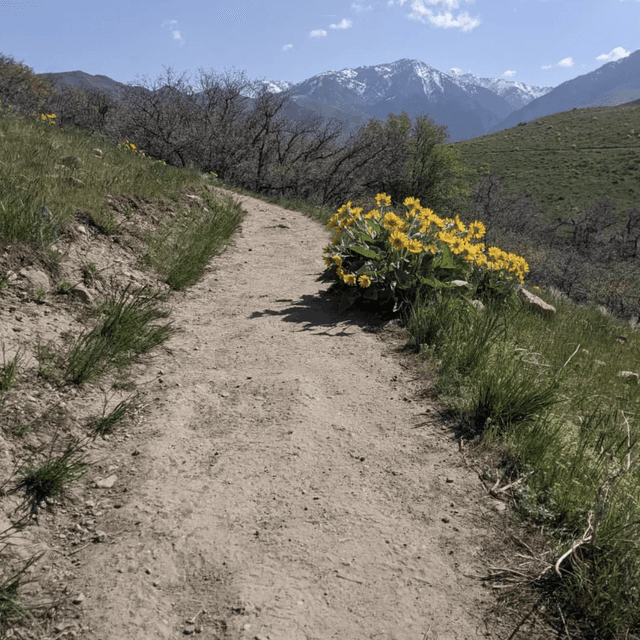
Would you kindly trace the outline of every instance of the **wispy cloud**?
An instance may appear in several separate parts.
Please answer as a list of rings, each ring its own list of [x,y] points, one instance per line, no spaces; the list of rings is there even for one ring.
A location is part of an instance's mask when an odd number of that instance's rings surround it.
[[[391,6],[395,5],[404,6],[408,1],[411,11],[407,15],[408,18],[424,23],[429,23],[438,28],[457,28],[464,32],[468,32],[479,26],[481,22],[479,18],[470,16],[466,11],[458,13],[454,15],[453,11],[460,9],[461,3],[467,2],[473,2],[473,0],[389,0],[387,4]]]
[[[348,19],[345,18],[338,23],[336,24],[331,24],[329,28],[334,29],[345,30],[351,28],[353,24],[352,20]]]
[[[315,29],[317,30],[312,30],[309,34],[309,36],[313,38],[317,38],[326,37],[327,35],[327,31],[323,29]]]
[[[572,57],[566,57],[558,62],[558,66],[563,67],[570,67],[574,66],[574,61]]]
[[[547,70],[552,68],[554,66],[552,65],[544,65],[541,67],[543,70]]]
[[[185,41],[183,36],[181,32],[178,28],[178,22],[174,20],[167,20],[162,23],[162,27],[168,28],[171,34],[171,38],[176,41],[179,42],[180,46],[184,45]]]
[[[361,2],[356,1],[351,4],[351,9],[356,12],[360,13],[361,12],[369,11],[373,10],[373,6],[369,4],[365,4]]]
[[[502,75],[503,78],[510,78],[516,75],[516,71],[512,70],[506,70]]]
[[[283,50],[286,51],[288,51],[292,49],[293,48],[293,44],[287,44],[283,46]]]
[[[618,60],[629,56],[631,52],[626,50],[622,47],[615,47],[612,51],[607,54],[602,54],[596,57],[596,60],[601,61],[606,63]]]

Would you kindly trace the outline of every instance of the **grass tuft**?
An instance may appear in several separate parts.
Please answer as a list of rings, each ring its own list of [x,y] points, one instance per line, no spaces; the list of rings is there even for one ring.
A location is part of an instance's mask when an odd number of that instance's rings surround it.
[[[67,354],[65,366],[69,381],[76,384],[81,384],[98,378],[111,368],[125,366],[131,362],[139,355],[147,352],[166,341],[174,332],[171,322],[160,325],[154,324],[156,320],[167,317],[168,313],[159,307],[162,294],[152,291],[147,287],[137,290],[128,285],[120,294],[109,297],[102,305],[102,320],[96,327],[80,336]]]
[[[80,450],[79,442],[72,440],[60,455],[54,455],[53,451],[56,440],[54,437],[48,456],[45,461],[39,464],[33,463],[25,466],[18,470],[17,474],[18,478],[13,488],[12,493],[24,492],[25,497],[22,506],[29,510],[31,514],[37,516],[42,504],[49,506],[53,500],[61,496],[72,482],[83,476],[91,465],[86,462],[84,454]]]

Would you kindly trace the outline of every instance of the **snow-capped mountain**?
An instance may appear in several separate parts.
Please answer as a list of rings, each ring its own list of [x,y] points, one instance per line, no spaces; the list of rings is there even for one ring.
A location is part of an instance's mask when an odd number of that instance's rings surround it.
[[[503,78],[494,79],[490,78],[480,78],[470,73],[462,74],[456,69],[451,69],[448,74],[468,83],[478,85],[490,90],[505,99],[517,109],[521,108],[533,100],[538,98],[553,90],[553,87],[543,87],[527,85],[520,82],[507,80]]]
[[[426,115],[447,126],[452,140],[464,139],[483,134],[513,112],[551,88],[532,87],[519,83],[502,80],[481,79],[469,74],[444,73],[418,60],[403,59],[392,63],[324,72],[292,86],[288,92],[298,105],[324,112],[330,106],[335,116],[343,116],[351,122],[357,117],[357,124],[369,117],[386,118],[388,114],[404,111],[413,116]]]

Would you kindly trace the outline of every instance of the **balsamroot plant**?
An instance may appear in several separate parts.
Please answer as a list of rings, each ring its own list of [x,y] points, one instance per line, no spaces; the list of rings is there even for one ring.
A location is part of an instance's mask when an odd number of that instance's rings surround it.
[[[360,300],[372,302],[383,308],[400,308],[406,303],[411,303],[419,292],[426,293],[446,290],[456,290],[471,297],[477,295],[486,299],[505,298],[514,292],[516,285],[523,282],[529,266],[522,257],[479,242],[486,232],[482,222],[475,221],[467,226],[458,218],[441,218],[430,209],[422,206],[417,198],[409,197],[404,200],[404,211],[392,211],[391,198],[382,192],[375,196],[376,207],[365,213],[363,207],[355,207],[349,202],[342,206],[326,225],[334,231],[333,241],[325,250],[326,269],[321,279],[334,282],[335,286],[342,294],[341,308],[346,309]]]

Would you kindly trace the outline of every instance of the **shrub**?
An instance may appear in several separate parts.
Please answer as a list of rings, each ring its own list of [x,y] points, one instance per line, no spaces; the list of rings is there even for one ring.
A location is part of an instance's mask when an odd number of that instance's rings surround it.
[[[455,291],[466,298],[476,294],[486,299],[503,299],[513,294],[515,286],[523,281],[528,265],[522,257],[476,242],[484,236],[485,226],[476,220],[467,227],[459,218],[441,218],[413,197],[404,199],[404,213],[398,214],[391,210],[391,198],[382,192],[375,197],[376,207],[363,214],[363,207],[355,207],[349,202],[341,207],[326,225],[335,231],[332,244],[325,248],[325,271],[320,279],[332,282],[342,294],[341,309],[345,309],[359,301],[374,303],[382,309],[397,309],[413,301],[420,291],[427,296],[443,290]]]

